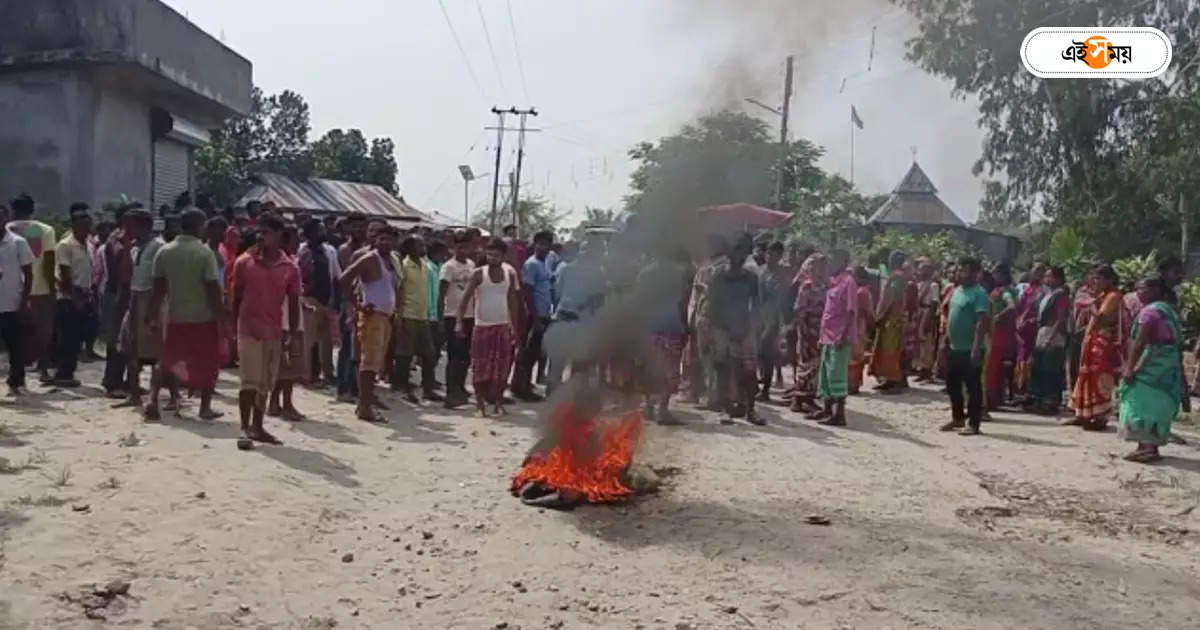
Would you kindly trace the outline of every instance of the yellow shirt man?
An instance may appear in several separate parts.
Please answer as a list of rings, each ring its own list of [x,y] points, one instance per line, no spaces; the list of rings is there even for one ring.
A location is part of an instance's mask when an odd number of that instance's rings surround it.
[[[425,321],[428,316],[429,299],[428,280],[428,268],[423,259],[414,260],[410,257],[404,257],[401,262],[399,275],[401,307],[400,312],[401,318]]]

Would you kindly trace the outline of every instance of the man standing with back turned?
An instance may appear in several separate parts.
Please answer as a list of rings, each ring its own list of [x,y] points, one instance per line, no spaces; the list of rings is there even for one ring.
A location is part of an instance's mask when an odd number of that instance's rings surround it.
[[[961,435],[979,435],[983,409],[981,378],[981,362],[983,346],[991,326],[990,301],[987,293],[978,283],[978,276],[981,266],[978,258],[964,257],[959,260],[958,273],[958,286],[952,296],[949,303],[947,385],[952,407],[952,420],[940,429],[950,431],[961,428]],[[965,384],[968,394],[966,420],[964,424],[963,401],[963,388]]]

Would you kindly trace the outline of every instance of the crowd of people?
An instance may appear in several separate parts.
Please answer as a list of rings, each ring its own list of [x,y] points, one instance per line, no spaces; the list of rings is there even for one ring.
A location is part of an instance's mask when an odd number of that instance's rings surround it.
[[[820,252],[797,245],[758,243],[752,255],[748,239],[726,248],[718,238],[710,259],[698,267],[689,300],[689,395],[726,414],[760,424],[753,402],[770,400],[772,383],[781,383],[780,362],[792,364],[795,377],[785,394],[793,410],[832,427],[846,424],[845,397],[859,393],[867,374],[877,379],[875,390],[884,395],[905,392],[911,378],[921,383],[944,382],[951,404],[951,418],[941,429],[976,436],[992,411],[1007,409],[1058,417],[1069,408],[1061,424],[1102,432],[1114,418],[1123,438],[1138,444],[1128,459],[1143,463],[1159,459],[1159,447],[1174,439],[1170,426],[1181,408],[1190,412],[1190,393],[1183,367],[1184,346],[1175,290],[1184,277],[1180,259],[1164,258],[1157,272],[1138,280],[1135,292],[1121,293],[1119,278],[1110,265],[1096,265],[1073,292],[1062,268],[1038,262],[1016,282],[1010,264],[1003,261],[985,269],[979,259],[967,256],[942,269],[929,259],[910,259],[904,252],[883,252],[863,266],[850,266],[847,251]]]
[[[854,266],[845,250],[821,252],[804,245],[711,235],[703,252],[628,237],[556,244],[553,232],[538,232],[526,243],[510,225],[501,237],[485,237],[480,230],[405,229],[361,214],[285,217],[269,203],[222,211],[192,206],[188,198],[154,212],[132,202],[98,221],[85,203],[71,205],[66,235],[35,219],[35,201],[24,194],[0,210],[7,225],[0,243],[0,334],[9,353],[9,393],[22,396],[28,366],[49,386],[75,388],[78,360],[97,360],[96,341],[104,346],[102,387],[118,406],[140,410],[149,422],[180,406],[184,394],[198,397],[201,418],[219,418],[211,402],[220,369],[236,367],[240,378],[238,403],[244,446],[279,442],[264,426],[264,416],[303,421],[292,394],[295,386],[328,387],[365,422],[387,422],[377,384],[387,383],[410,403],[436,402],[452,408],[475,403],[481,415],[503,414],[508,397],[537,402],[539,382],[551,393],[569,378],[600,382],[643,404],[649,420],[677,424],[670,401],[677,394],[722,414],[722,422],[765,423],[755,403],[771,403],[774,388],[794,411],[828,426],[846,425],[845,398],[860,393],[868,374],[882,395],[906,391],[910,380],[945,383],[953,412],[943,429],[976,436],[991,412],[1007,407],[1059,417],[1065,400],[1071,411],[1064,423],[1101,431],[1116,416],[1122,436],[1138,444],[1128,459],[1145,463],[1157,459],[1178,409],[1190,407],[1174,288],[1182,281],[1182,263],[1172,258],[1125,295],[1111,266],[1098,265],[1073,292],[1062,269],[1038,262],[1017,283],[1008,262],[985,268],[971,256],[945,266],[891,251]],[[784,366],[794,377],[783,387]]]

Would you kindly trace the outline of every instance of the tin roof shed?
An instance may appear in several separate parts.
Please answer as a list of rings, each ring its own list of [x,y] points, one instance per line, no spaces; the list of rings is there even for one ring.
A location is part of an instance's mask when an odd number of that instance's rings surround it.
[[[367,215],[399,220],[432,222],[428,216],[378,185],[317,178],[294,178],[274,173],[261,173],[256,176],[253,188],[240,198],[236,205],[243,206],[252,201],[263,203],[272,202],[281,210],[318,214],[347,214],[351,212],[360,212]]]

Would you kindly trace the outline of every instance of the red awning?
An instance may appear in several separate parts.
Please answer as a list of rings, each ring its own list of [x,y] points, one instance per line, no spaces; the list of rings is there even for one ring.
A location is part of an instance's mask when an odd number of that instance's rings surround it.
[[[698,211],[705,216],[708,223],[722,228],[735,229],[744,229],[749,228],[766,229],[778,227],[791,219],[792,214],[743,202],[702,208]]]

